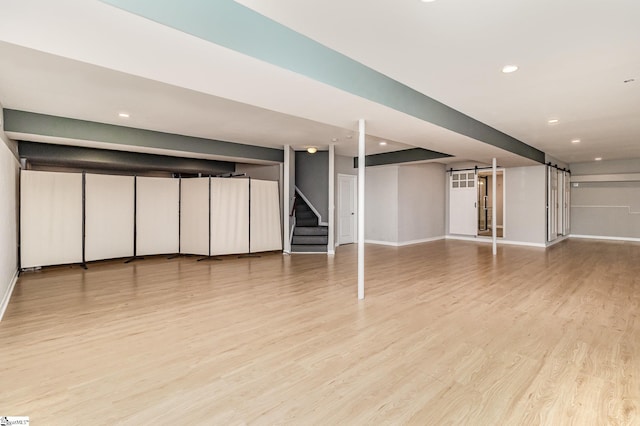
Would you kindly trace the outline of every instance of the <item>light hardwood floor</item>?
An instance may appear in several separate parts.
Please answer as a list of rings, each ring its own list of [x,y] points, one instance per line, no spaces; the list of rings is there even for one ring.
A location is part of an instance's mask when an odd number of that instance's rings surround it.
[[[94,263],[86,272],[77,267],[60,267],[21,275],[0,330],[0,415],[28,415],[34,425],[294,424],[545,425],[619,425],[640,424],[640,244],[570,240],[545,249],[503,246],[493,259],[490,245],[459,241],[442,241],[398,248],[367,245],[367,298],[359,303],[356,298],[356,246],[340,247],[335,257],[319,255],[272,255],[247,259],[228,258],[221,262],[196,262],[194,258],[167,259],[158,257],[127,264],[117,261]]]

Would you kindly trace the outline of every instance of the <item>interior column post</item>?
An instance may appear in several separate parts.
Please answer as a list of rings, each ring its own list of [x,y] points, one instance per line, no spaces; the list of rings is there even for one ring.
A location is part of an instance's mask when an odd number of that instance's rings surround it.
[[[364,299],[364,265],[365,215],[365,134],[365,119],[359,119],[358,168],[358,300]]]
[[[496,232],[497,212],[497,202],[496,198],[497,194],[497,161],[495,157],[492,160],[492,252],[494,256],[497,255],[497,236]]]

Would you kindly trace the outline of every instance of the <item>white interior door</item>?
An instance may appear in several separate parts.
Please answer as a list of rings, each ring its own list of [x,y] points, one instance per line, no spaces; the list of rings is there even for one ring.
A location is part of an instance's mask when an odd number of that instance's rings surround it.
[[[356,201],[357,197],[357,176],[338,174],[338,244],[348,244],[356,242],[357,234],[357,205]]]
[[[558,178],[557,169],[551,167],[547,167],[548,174],[547,179],[548,186],[547,191],[548,198],[547,203],[547,212],[548,216],[547,221],[548,233],[547,240],[552,241],[556,239],[558,231],[557,225],[558,205]]]
[[[571,190],[570,173],[564,171],[564,207],[563,205],[564,213],[564,219],[563,223],[564,227],[563,232],[564,235],[570,235],[570,196]]]
[[[449,231],[450,234],[466,235],[477,236],[477,177],[475,172],[452,172],[450,178]]]

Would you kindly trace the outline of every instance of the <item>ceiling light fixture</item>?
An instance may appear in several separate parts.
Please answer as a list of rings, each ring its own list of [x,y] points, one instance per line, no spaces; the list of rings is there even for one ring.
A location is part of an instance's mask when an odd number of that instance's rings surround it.
[[[421,2],[426,3],[430,3],[436,1],[434,0],[421,0]]]
[[[601,161],[602,159],[602,157],[597,157],[596,156],[595,161]]]
[[[333,141],[331,142],[337,142],[338,140],[338,139],[334,137],[335,138],[330,139]]]
[[[581,142],[581,140],[579,139],[575,139],[571,140],[572,145],[573,144],[577,144]]]
[[[129,118],[130,116],[130,114],[125,112],[121,112],[117,115],[121,118]]]
[[[385,141],[380,141],[379,144],[381,146],[386,146],[387,144],[387,142]]]
[[[313,154],[317,152],[318,151],[317,147],[308,147],[307,150],[308,153]]]
[[[549,119],[547,123],[551,125],[559,123],[559,120],[557,119]]]
[[[518,70],[518,67],[519,66],[510,64],[511,65],[506,65],[502,68],[502,72],[505,73],[512,73]]]

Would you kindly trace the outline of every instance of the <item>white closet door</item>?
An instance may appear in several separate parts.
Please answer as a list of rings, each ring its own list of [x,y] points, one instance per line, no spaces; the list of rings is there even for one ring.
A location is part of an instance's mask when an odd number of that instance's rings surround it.
[[[249,179],[222,178],[211,178],[211,255],[237,254],[248,253],[249,249]]]
[[[477,188],[477,177],[475,172],[452,172],[449,181],[450,195],[449,218],[449,234],[477,236],[477,217],[477,199],[478,195]]]
[[[179,248],[179,179],[138,177],[137,184],[136,226],[137,230],[137,255],[148,255],[177,253]]]
[[[250,227],[250,249],[252,253],[256,252],[278,250],[282,250],[282,236],[281,232],[279,190],[278,182],[274,181],[266,181],[251,179]]]
[[[547,194],[548,198],[547,203],[547,224],[548,230],[547,241],[552,241],[556,239],[558,231],[557,225],[558,203],[558,180],[557,169],[547,166],[547,185],[548,183]]]
[[[22,268],[82,262],[82,175],[78,173],[68,173],[46,172],[23,170],[21,174],[20,211],[20,234],[21,264]]]
[[[209,178],[191,178],[181,180],[180,246],[180,252],[188,254],[208,255],[209,249]]]
[[[118,176],[91,174],[86,174],[85,204],[86,208],[85,225],[85,257],[87,261],[133,256],[134,214],[134,176]]]

